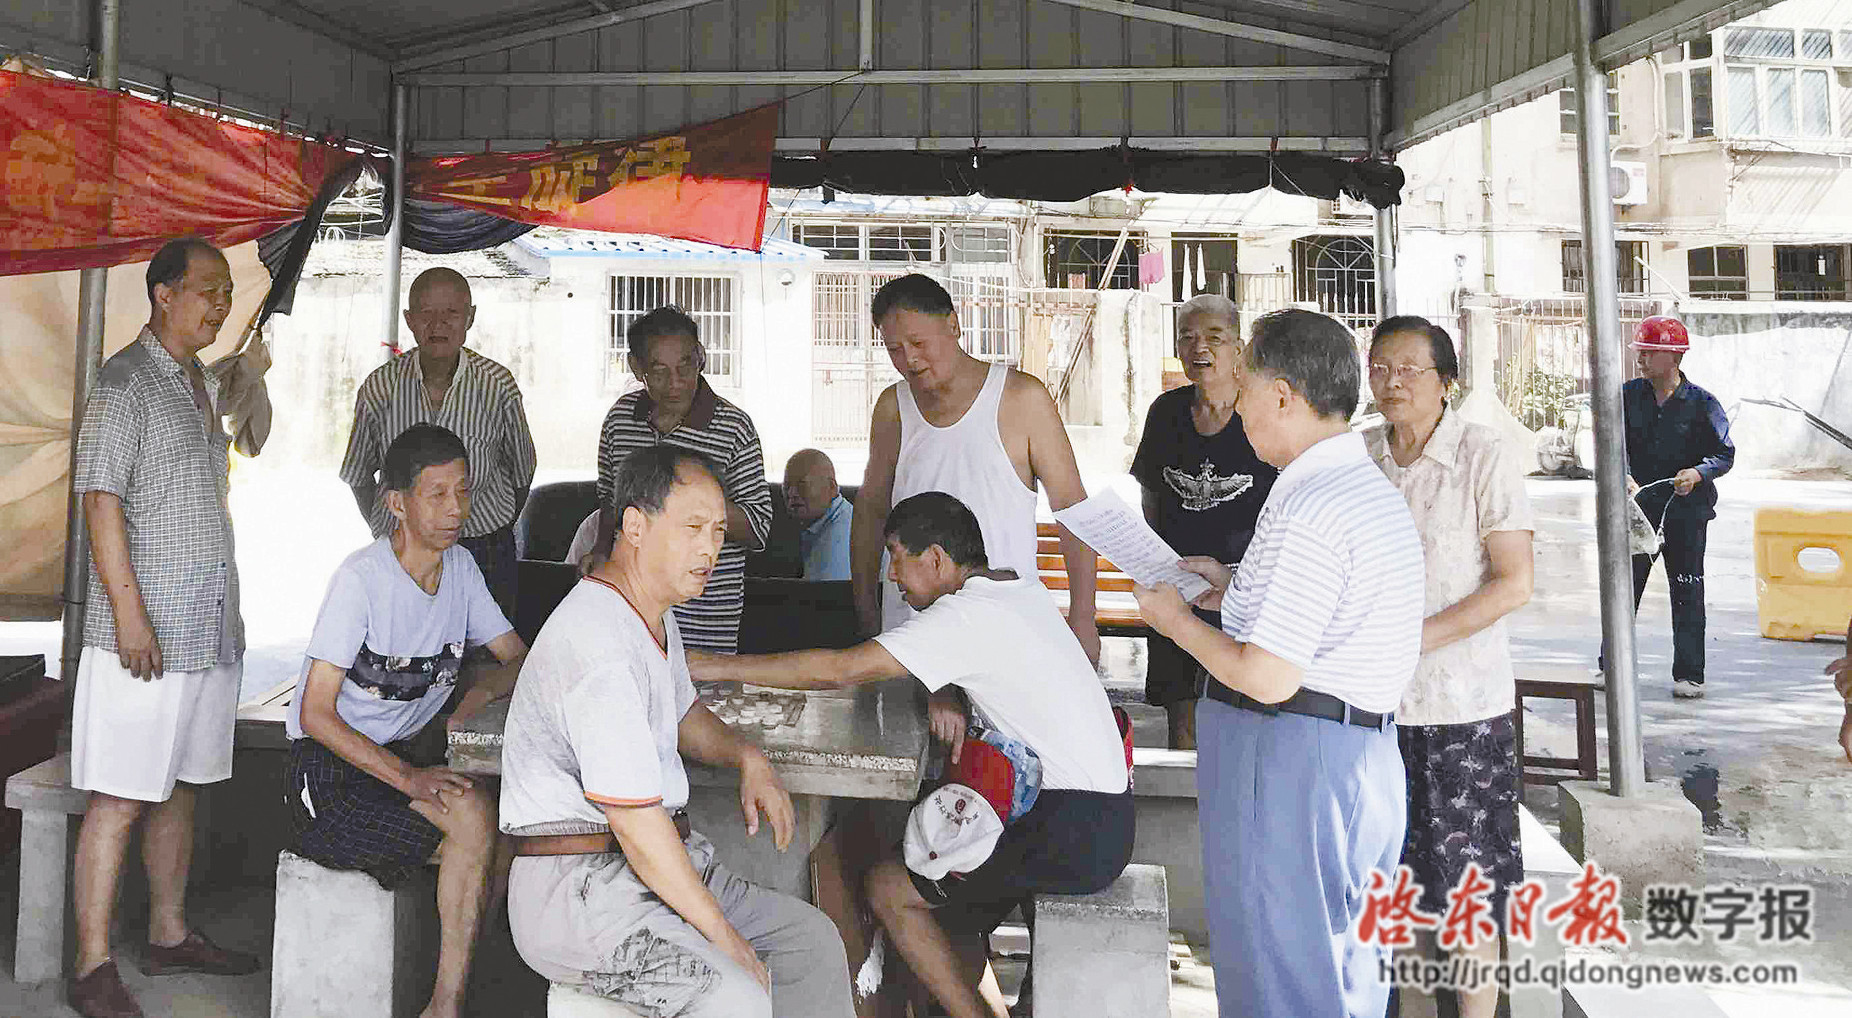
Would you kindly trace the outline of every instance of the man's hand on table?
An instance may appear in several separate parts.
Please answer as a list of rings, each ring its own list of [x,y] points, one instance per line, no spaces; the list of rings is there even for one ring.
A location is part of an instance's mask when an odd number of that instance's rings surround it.
[[[487,692],[478,687],[472,689],[459,699],[457,706],[446,722],[446,732],[454,732],[476,715],[493,699]]]
[[[951,762],[956,763],[959,759],[967,727],[967,716],[962,702],[956,692],[948,688],[932,694],[928,700],[928,717],[931,734],[939,741],[949,746]]]
[[[740,768],[740,797],[748,837],[757,835],[761,809],[772,826],[775,846],[782,853],[790,845],[795,829],[795,816],[791,798],[773,769],[762,753],[753,748],[743,756]]]
[[[469,778],[446,767],[434,767],[416,768],[411,776],[407,793],[412,800],[425,802],[443,813],[449,813],[449,808],[442,798],[444,794],[465,795],[473,785]]]

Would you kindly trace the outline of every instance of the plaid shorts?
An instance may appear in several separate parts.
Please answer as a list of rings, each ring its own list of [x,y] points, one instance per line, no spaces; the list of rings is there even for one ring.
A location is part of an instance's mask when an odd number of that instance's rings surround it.
[[[343,759],[312,738],[303,737],[292,742],[285,798],[291,814],[294,836],[293,853],[332,869],[364,870],[389,891],[405,881],[429,860],[444,837],[434,824],[411,808],[409,797]],[[441,762],[422,758],[430,753],[413,738],[384,747],[416,765],[425,766]]]

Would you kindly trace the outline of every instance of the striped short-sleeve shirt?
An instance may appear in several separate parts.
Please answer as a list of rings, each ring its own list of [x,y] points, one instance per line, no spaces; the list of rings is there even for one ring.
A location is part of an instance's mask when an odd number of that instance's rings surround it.
[[[742,509],[752,525],[752,548],[763,547],[771,526],[772,504],[766,481],[760,439],[748,414],[720,396],[702,379],[687,419],[672,431],[659,433],[651,422],[653,402],[644,388],[619,397],[603,422],[598,455],[597,493],[600,506],[610,505],[617,466],[633,451],[663,443],[705,455],[719,469],[725,498]],[[750,546],[728,538],[702,595],[673,609],[684,645],[690,648],[723,653],[735,653],[744,600],[745,559]]]
[[[421,363],[415,347],[374,370],[362,384],[357,397],[353,432],[339,476],[351,487],[376,482],[389,445],[404,431],[419,422],[442,426],[461,438],[470,456],[471,509],[460,536],[467,538],[483,537],[512,524],[523,506],[536,469],[536,453],[517,382],[507,367],[464,348],[442,406],[432,409],[425,389]],[[375,538],[386,535],[394,524],[379,490],[367,521]]]
[[[1403,497],[1370,459],[1360,436],[1348,432],[1313,445],[1281,471],[1259,517],[1254,538],[1222,603],[1222,629],[1235,639],[1263,648],[1303,670],[1302,687],[1335,696],[1360,709],[1383,714],[1396,710],[1418,663],[1424,614],[1424,572],[1421,539]]]

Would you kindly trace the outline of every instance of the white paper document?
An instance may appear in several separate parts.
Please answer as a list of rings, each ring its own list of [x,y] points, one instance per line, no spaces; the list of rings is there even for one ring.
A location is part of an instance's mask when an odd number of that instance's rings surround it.
[[[1176,587],[1187,602],[1210,590],[1210,584],[1201,577],[1178,566],[1179,555],[1147,523],[1141,513],[1132,509],[1114,492],[1107,490],[1089,497],[1080,503],[1054,513],[1056,519],[1097,552],[1146,588],[1166,582]]]

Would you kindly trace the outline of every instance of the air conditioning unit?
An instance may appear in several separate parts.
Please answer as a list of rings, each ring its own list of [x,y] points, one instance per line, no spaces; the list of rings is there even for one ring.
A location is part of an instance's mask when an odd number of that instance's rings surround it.
[[[1356,199],[1345,193],[1340,193],[1334,203],[1336,216],[1350,218],[1373,218],[1376,210],[1366,202]]]
[[[1613,203],[1617,205],[1640,205],[1648,202],[1647,167],[1644,163],[1619,161],[1613,161],[1610,168],[1610,183]]]

